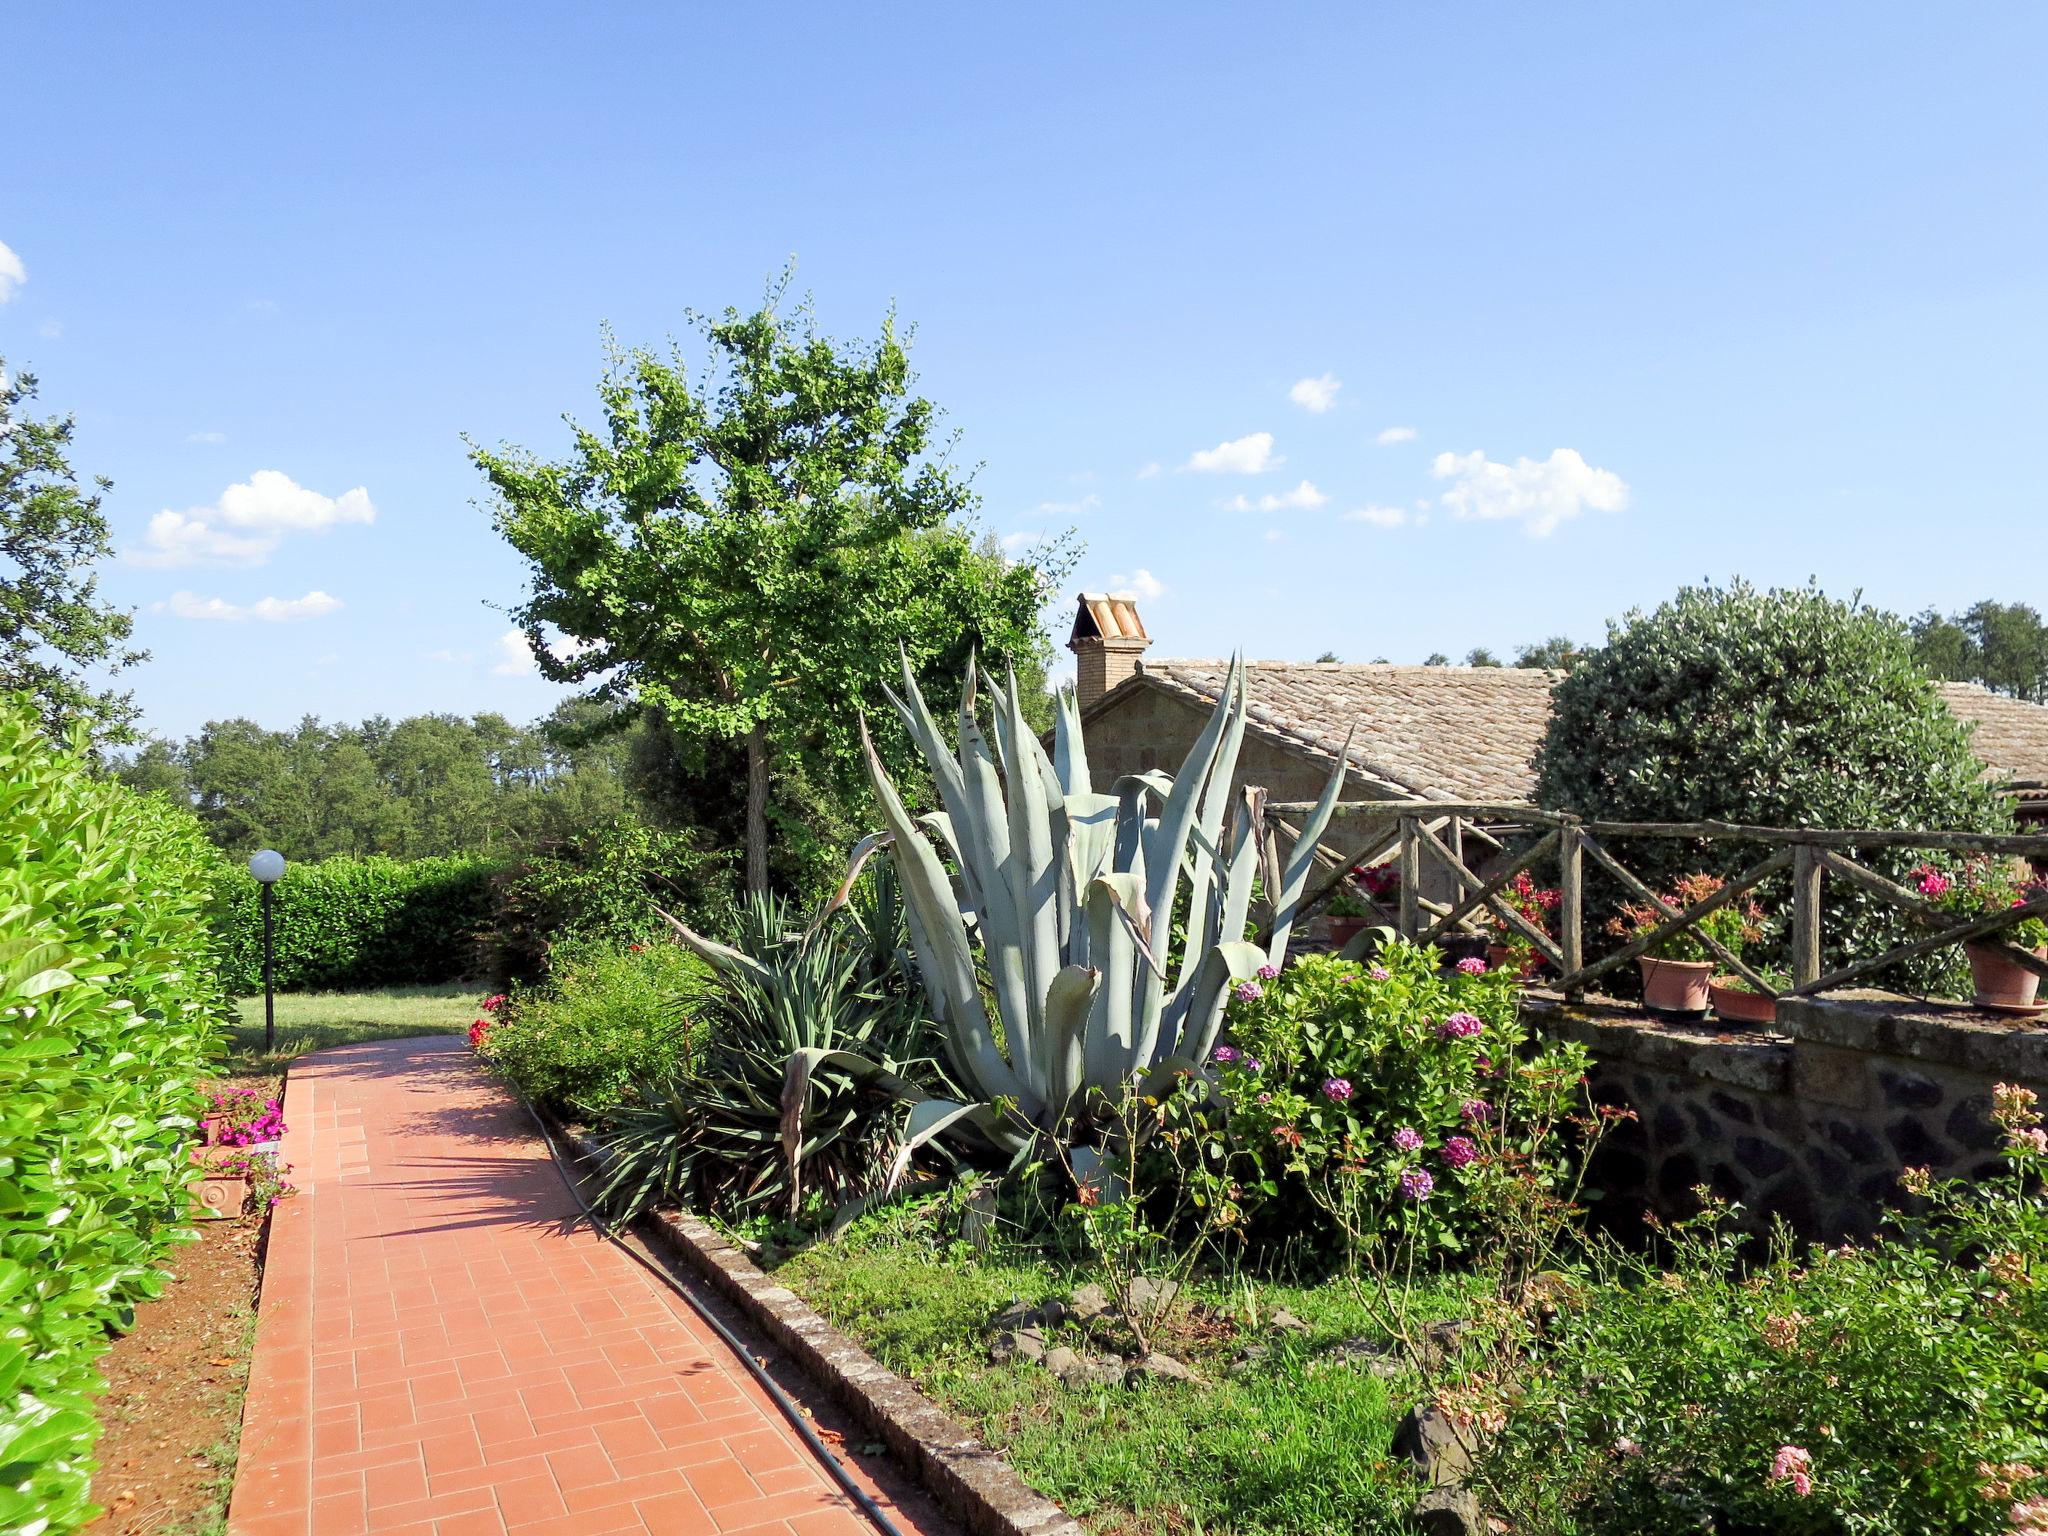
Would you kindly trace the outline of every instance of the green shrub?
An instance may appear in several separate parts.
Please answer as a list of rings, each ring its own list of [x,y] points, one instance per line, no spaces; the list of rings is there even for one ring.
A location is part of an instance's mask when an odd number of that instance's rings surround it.
[[[347,989],[446,982],[476,974],[479,934],[489,926],[499,863],[477,856],[460,855],[403,862],[386,858],[333,858],[310,864],[292,863],[275,888],[275,984],[280,991]],[[244,995],[261,990],[262,924],[258,885],[238,864],[223,872],[213,913],[223,949],[223,981],[232,995]]]
[[[701,852],[692,833],[663,831],[624,821],[536,852],[498,875],[484,948],[486,969],[499,979],[531,982],[545,976],[555,944],[583,940],[649,943],[669,936],[655,908],[702,914],[725,909],[731,898],[731,857]]]
[[[216,1043],[222,1004],[205,909],[220,862],[189,812],[95,777],[82,754],[83,738],[63,750],[41,736],[30,700],[0,699],[0,846],[12,850],[0,868],[0,1144],[0,1531],[70,1531],[90,1513],[91,1449],[98,1431],[90,1402],[102,1385],[94,1366],[111,1329],[128,1325],[136,1303],[157,1293],[164,1277],[155,1266],[186,1220],[190,1168],[184,1147],[201,1101],[196,1081]]]
[[[1726,588],[1687,588],[1651,614],[1632,611],[1556,685],[1549,728],[1535,761],[1538,803],[1593,819],[1640,822],[1716,820],[1779,827],[2009,831],[2010,812],[1969,747],[1970,728],[1951,715],[1916,662],[1908,631],[1894,616],[1830,599],[1815,589],[1760,591],[1739,581]],[[1828,883],[1828,967],[1883,953],[1907,936],[1904,916],[1840,881]],[[1639,838],[1617,847],[1622,859],[1650,886],[1663,889],[1694,870],[1730,877],[1762,855],[1753,844]],[[1897,880],[1918,860],[1910,849],[1873,853],[1870,863]],[[1952,954],[1913,973],[1926,986],[1957,961]],[[1786,901],[1783,881],[1764,891],[1768,904]]]
[[[1438,950],[1396,941],[1366,965],[1326,955],[1304,956],[1279,973],[1240,986],[1227,1011],[1226,1043],[1216,1049],[1217,1095],[1226,1123],[1213,1170],[1233,1181],[1250,1241],[1310,1259],[1329,1254],[1344,1241],[1332,1196],[1338,1182],[1361,1192],[1362,1207],[1341,1217],[1371,1224],[1402,1208],[1426,1249],[1458,1249],[1474,1234],[1466,1187],[1497,1144],[1575,1092],[1585,1073],[1585,1053],[1575,1045],[1534,1048],[1520,1021],[1516,973],[1468,960],[1445,975]]]
[[[586,939],[559,944],[547,983],[515,989],[501,1022],[485,1032],[481,1049],[486,1060],[531,1099],[558,1114],[597,1119],[625,1101],[638,1083],[689,1075],[700,1033],[690,1007],[705,982],[706,966],[675,943],[638,944]]]
[[[2039,1179],[2048,1161],[2029,1094],[2000,1089],[2011,1174],[1980,1186],[1936,1185],[1909,1169],[1906,1187],[1928,1198],[1929,1211],[1873,1245],[1795,1254],[1782,1234],[1765,1262],[1755,1265],[1718,1204],[1672,1232],[1661,1264],[1608,1248],[1576,1304],[1559,1310],[1539,1365],[1503,1403],[1504,1431],[1489,1470],[1503,1506],[1529,1536],[1681,1530],[1799,1533],[2037,1532],[2048,1528],[2048,1218]]]

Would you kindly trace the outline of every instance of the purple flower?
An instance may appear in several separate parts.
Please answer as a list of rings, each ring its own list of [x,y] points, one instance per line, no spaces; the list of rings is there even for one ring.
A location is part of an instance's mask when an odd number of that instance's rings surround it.
[[[1410,1168],[1401,1173],[1398,1183],[1399,1191],[1403,1198],[1416,1202],[1427,1199],[1434,1189],[1434,1181],[1431,1174],[1420,1168]]]
[[[1391,979],[1391,972],[1384,967],[1375,965],[1370,970],[1368,974],[1373,981],[1385,981]]]
[[[1219,1064],[1227,1064],[1238,1061],[1241,1056],[1240,1051],[1234,1047],[1226,1044],[1217,1046],[1212,1053],[1212,1060]]]
[[[1272,1093],[1266,1092],[1258,1095],[1255,1102],[1260,1105],[1265,1105],[1270,1104],[1272,1097]]]
[[[1483,1124],[1491,1118],[1492,1107],[1486,1100],[1477,1098],[1464,1101],[1460,1108],[1461,1118],[1470,1124]]]
[[[1437,1032],[1440,1039],[1446,1040],[1468,1038],[1478,1035],[1484,1030],[1484,1023],[1470,1012],[1459,1011],[1448,1016],[1437,1025]]]
[[[1243,1057],[1241,1063],[1243,1070],[1249,1074],[1256,1075],[1262,1071],[1262,1063],[1256,1058],[1247,1055]]]
[[[1488,966],[1485,960],[1475,957],[1468,957],[1458,961],[1456,968],[1460,973],[1470,976],[1477,976],[1487,974]]]
[[[1394,1132],[1391,1139],[1394,1147],[1403,1152],[1413,1152],[1419,1150],[1424,1144],[1422,1135],[1412,1128],[1403,1126]]]
[[[1278,969],[1269,963],[1258,967],[1255,974],[1260,980],[1273,980],[1279,975]]]
[[[1441,1153],[1446,1164],[1454,1169],[1461,1169],[1479,1158],[1479,1149],[1471,1139],[1462,1135],[1453,1135],[1446,1139],[1441,1149]]]
[[[1341,1103],[1350,1099],[1353,1093],[1353,1088],[1349,1080],[1333,1077],[1325,1080],[1321,1088],[1323,1095],[1332,1101]]]
[[[1234,989],[1234,996],[1241,1002],[1255,1002],[1263,996],[1263,987],[1255,980],[1245,980]]]

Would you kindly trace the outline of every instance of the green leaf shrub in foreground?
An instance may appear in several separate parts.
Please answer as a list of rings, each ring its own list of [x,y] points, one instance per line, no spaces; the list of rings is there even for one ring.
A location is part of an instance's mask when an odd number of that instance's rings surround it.
[[[222,1006],[206,909],[220,862],[190,813],[94,776],[78,750],[59,748],[42,735],[29,700],[13,695],[0,700],[0,874],[0,1531],[69,1531],[86,1519],[96,1425],[90,1402],[102,1384],[94,1365],[111,1328],[126,1326],[136,1303],[157,1293],[163,1276],[153,1267],[182,1230],[189,1172],[185,1146],[200,1098],[196,1082],[214,1046]]]
[[[275,981],[278,991],[337,990],[444,982],[469,976],[475,970],[478,936],[491,920],[494,878],[503,865],[487,858],[458,855],[405,861],[382,858],[334,858],[315,863],[292,863],[275,889]],[[223,983],[232,996],[261,991],[262,927],[259,885],[237,864],[222,869],[214,912],[223,954]]]

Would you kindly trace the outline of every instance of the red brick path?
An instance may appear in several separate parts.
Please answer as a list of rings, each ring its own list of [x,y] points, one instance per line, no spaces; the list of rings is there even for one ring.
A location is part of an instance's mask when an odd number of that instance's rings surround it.
[[[868,1527],[728,1350],[685,1306],[614,1247],[569,1222],[576,1210],[518,1103],[474,1065],[459,1037],[434,1037],[337,1048],[301,1059],[290,1071],[284,1156],[301,1193],[278,1206],[271,1235],[229,1536],[536,1536],[662,1533],[666,1536],[863,1536]]]

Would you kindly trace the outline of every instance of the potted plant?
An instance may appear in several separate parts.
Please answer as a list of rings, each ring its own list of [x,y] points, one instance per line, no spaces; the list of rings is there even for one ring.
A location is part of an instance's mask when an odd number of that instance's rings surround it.
[[[1746,898],[1725,904],[1690,926],[1667,934],[1639,958],[1645,1007],[1650,1011],[1692,1018],[1703,1017],[1711,1000],[1710,987],[1714,969],[1714,953],[1701,935],[1709,936],[1737,956],[1744,945],[1764,938],[1762,914],[1754,902]],[[1634,941],[1669,920],[1655,904],[1645,902],[1624,904],[1606,926],[1609,933]],[[1724,880],[1704,873],[1682,877],[1662,899],[1668,907],[1683,910],[1704,901],[1723,888]]]
[[[1488,912],[1483,920],[1499,931],[1499,937],[1488,946],[1486,958],[1491,969],[1512,969],[1524,981],[1531,979],[1541,971],[1545,962],[1541,954],[1528,939]],[[1502,901],[1547,936],[1554,938],[1549,916],[1561,903],[1561,892],[1556,889],[1538,887],[1529,872],[1525,870],[1518,873],[1500,892]]]
[[[1926,862],[1914,870],[1909,881],[1934,907],[1962,918],[1981,916],[2026,904],[2048,893],[2048,887],[2014,862],[1979,854],[1950,871]],[[1972,974],[1975,1006],[1993,1011],[2030,1014],[2048,1009],[2048,1004],[2036,1000],[2040,978],[2002,951],[2001,940],[2048,958],[2048,922],[2033,916],[1983,940],[1963,944]]]
[[[1375,911],[1366,898],[1382,899],[1398,890],[1398,870],[1392,865],[1357,865],[1339,886],[1326,908],[1325,931],[1328,944],[1340,951],[1360,932],[1370,925]]]
[[[201,1176],[190,1186],[193,1217],[203,1220],[232,1220],[241,1218],[248,1200],[250,1185],[246,1156],[238,1147],[218,1146],[196,1146],[191,1149],[191,1159],[202,1168]]]
[[[1757,991],[1747,979],[1735,974],[1714,975],[1709,982],[1709,996],[1715,1015],[1730,1023],[1772,1025],[1776,1023],[1777,997],[1771,994],[1782,994],[1790,990],[1792,983],[1790,975],[1766,964],[1753,967],[1770,988],[1770,993]]]

